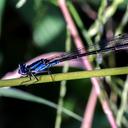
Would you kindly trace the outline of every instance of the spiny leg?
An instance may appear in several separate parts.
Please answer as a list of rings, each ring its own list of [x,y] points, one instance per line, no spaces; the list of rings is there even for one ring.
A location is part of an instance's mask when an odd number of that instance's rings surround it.
[[[31,81],[31,75],[29,75],[31,74],[27,75],[30,79]]]
[[[48,67],[48,75],[50,75],[53,82],[54,81],[54,77],[53,79],[52,73],[49,69]]]
[[[40,80],[36,77],[37,76],[33,74],[29,68],[29,72],[28,75],[30,78],[31,81],[31,75],[33,77],[38,81]]]
[[[31,81],[31,76],[32,76],[30,72],[28,73],[27,74],[27,78],[28,76]]]
[[[36,74],[35,76],[32,72],[31,75],[32,76],[38,81],[40,80],[36,77]]]

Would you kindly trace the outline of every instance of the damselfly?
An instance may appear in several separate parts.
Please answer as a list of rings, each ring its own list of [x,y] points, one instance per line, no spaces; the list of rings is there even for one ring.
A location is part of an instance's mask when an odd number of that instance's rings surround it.
[[[95,54],[99,54],[105,52],[117,51],[118,50],[127,49],[128,47],[128,34],[122,34],[118,36],[117,36],[109,41],[107,42],[106,43],[103,47],[95,47],[95,49],[91,50],[87,50],[87,52],[83,52],[85,51],[82,49],[80,49],[76,52],[64,54],[60,56],[50,59],[46,59],[42,58],[43,59],[38,60],[33,63],[29,65],[25,64],[19,64],[19,68],[18,73],[24,76],[29,76],[31,80],[31,78],[32,76],[36,78],[38,80],[36,76],[38,74],[46,72],[49,72],[49,68],[55,66],[53,65],[57,65],[58,63],[74,59],[81,57]]]

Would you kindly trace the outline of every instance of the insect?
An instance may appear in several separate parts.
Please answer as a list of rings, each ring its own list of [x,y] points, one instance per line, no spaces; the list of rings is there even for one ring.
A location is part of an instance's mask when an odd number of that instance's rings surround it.
[[[105,46],[100,48],[99,47],[93,50],[89,50],[86,52],[83,51],[83,49],[80,49],[76,52],[64,54],[60,56],[50,59],[52,60],[44,59],[43,58],[41,59],[36,61],[29,65],[25,64],[19,64],[19,68],[18,73],[24,76],[29,76],[30,78],[30,80],[32,76],[36,78],[37,81],[39,79],[36,76],[36,75],[41,73],[48,72],[50,74],[49,68],[52,67],[57,64],[61,62],[62,62],[74,59],[81,57],[90,55],[97,54],[97,53],[100,54],[104,52],[109,52],[113,51],[122,50],[128,48],[128,34],[123,34],[118,36],[117,36],[111,40],[107,42]]]
[[[55,62],[51,61],[51,63],[49,60],[45,59],[42,59],[38,60],[35,62],[29,65],[24,64],[26,63],[22,64],[19,64],[19,66],[18,73],[22,75],[22,76],[26,76],[30,77],[30,81],[32,76],[36,78],[37,81],[38,79],[36,76],[36,75],[41,73],[48,72],[49,75],[50,73],[49,68],[57,64],[59,62],[57,61],[53,61]]]

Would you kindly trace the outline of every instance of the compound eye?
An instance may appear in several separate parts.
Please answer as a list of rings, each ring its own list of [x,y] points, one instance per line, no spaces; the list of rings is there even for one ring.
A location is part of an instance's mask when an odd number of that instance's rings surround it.
[[[19,68],[18,73],[21,74],[26,74],[26,65],[24,64],[19,64]]]

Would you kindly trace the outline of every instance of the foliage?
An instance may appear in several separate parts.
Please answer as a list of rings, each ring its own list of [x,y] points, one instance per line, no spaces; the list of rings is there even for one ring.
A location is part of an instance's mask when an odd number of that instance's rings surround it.
[[[0,127],[29,127],[33,128],[38,127],[53,127],[55,124],[55,128],[64,127],[71,128],[80,127],[82,118],[81,118],[84,114],[85,105],[87,104],[89,95],[90,95],[91,85],[90,79],[84,79],[78,80],[78,78],[87,78],[96,76],[117,75],[121,76],[108,76],[103,78],[99,78],[101,95],[99,97],[99,101],[95,109],[95,113],[93,118],[92,127],[96,128],[103,127],[109,128],[111,124],[107,119],[102,106],[103,101],[108,101],[115,118],[116,122],[119,127],[127,127],[128,121],[128,104],[127,100],[128,90],[128,78],[124,75],[120,74],[128,74],[127,67],[128,66],[127,49],[116,53],[111,53],[104,56],[101,64],[98,63],[95,56],[88,57],[93,66],[99,69],[102,68],[107,68],[97,71],[91,71],[90,76],[88,71],[83,74],[81,72],[82,63],[76,68],[69,64],[67,69],[62,71],[62,68],[56,67],[51,69],[51,73],[60,73],[60,75],[55,75],[60,81],[70,79],[67,83],[62,82],[62,83],[55,81],[51,83],[42,83],[46,80],[51,81],[51,76],[43,75],[38,77],[42,78],[39,82],[32,84],[33,80],[28,82],[29,86],[20,86],[23,85],[28,85],[23,81],[29,78],[20,78],[13,80],[0,80],[0,86],[7,86],[19,85],[19,86],[8,88],[0,88],[1,104],[0,110],[1,114],[1,120]],[[1,0],[0,3],[0,70],[1,79],[7,73],[13,74],[13,70],[17,68],[19,63],[27,62],[29,60],[41,54],[50,53],[57,51],[68,51],[74,50],[74,44],[75,40],[69,30],[69,26],[67,26],[67,21],[62,12],[60,4],[61,0],[8,0]],[[128,12],[128,0],[117,0],[109,1],[105,0],[99,1],[91,0],[87,1],[83,0],[75,1],[67,0],[66,3],[81,39],[84,43],[85,46],[92,46],[94,44],[101,44],[103,39],[111,39],[115,35],[127,32]],[[59,72],[68,72],[73,71],[75,72],[65,74]],[[57,116],[55,110],[57,108]],[[113,68],[115,67],[122,67],[120,68]],[[66,44],[65,42],[69,43],[71,44]]]

